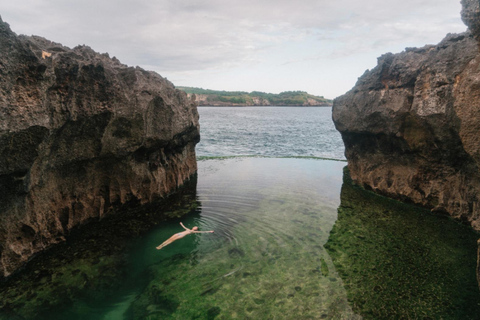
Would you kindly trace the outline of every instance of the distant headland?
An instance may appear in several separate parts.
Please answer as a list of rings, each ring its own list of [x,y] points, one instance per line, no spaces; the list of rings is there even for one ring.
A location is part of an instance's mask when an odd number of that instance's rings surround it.
[[[240,91],[218,91],[214,90],[190,87],[178,87],[176,88],[187,93],[189,97],[195,96],[196,101],[199,106],[331,106],[333,101],[322,96],[315,96],[302,91],[288,91],[277,94],[267,93],[257,91],[249,92],[251,93]]]

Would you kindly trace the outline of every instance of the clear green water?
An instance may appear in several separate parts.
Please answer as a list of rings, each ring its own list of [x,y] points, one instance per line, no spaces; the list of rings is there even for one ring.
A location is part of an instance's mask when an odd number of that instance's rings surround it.
[[[480,297],[475,277],[477,233],[446,218],[432,216],[426,211],[386,199],[352,185],[348,178],[343,182],[343,162],[309,159],[256,158],[228,158],[199,161],[198,179],[169,200],[169,205],[142,207],[133,206],[120,218],[103,221],[98,227],[76,233],[68,243],[34,260],[27,269],[0,288],[0,319],[362,319],[478,319]],[[190,235],[158,251],[154,248],[175,233],[182,231],[180,220],[188,227],[199,226],[200,230],[215,230],[214,234]]]

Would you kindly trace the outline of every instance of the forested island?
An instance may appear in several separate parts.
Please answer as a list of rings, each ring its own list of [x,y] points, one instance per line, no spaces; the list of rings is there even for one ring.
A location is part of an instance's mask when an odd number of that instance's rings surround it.
[[[189,97],[195,96],[196,101],[199,106],[331,106],[333,101],[322,96],[315,96],[303,91],[287,91],[276,94],[253,91],[249,93],[242,91],[221,91],[190,87],[178,87],[176,88],[187,93]]]

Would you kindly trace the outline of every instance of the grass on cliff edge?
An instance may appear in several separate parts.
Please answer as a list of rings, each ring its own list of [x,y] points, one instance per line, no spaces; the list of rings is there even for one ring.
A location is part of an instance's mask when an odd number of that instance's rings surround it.
[[[216,102],[220,102],[236,104],[241,104],[252,105],[255,98],[266,100],[272,105],[306,105],[308,100],[314,100],[320,105],[331,105],[333,101],[322,96],[315,96],[303,91],[287,91],[276,94],[268,93],[257,91],[248,92],[240,91],[220,91],[200,88],[188,87],[177,87],[178,89],[190,94],[200,94],[208,96],[207,101]]]

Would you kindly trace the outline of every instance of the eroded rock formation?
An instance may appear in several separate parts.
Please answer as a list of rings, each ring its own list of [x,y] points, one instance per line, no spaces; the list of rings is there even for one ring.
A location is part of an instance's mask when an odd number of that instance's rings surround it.
[[[447,213],[456,218],[468,222],[475,230],[480,230],[480,167],[480,58],[478,41],[480,34],[479,1],[463,0],[462,16],[469,29],[465,34],[449,34],[439,45],[407,50],[398,54],[385,54],[378,59],[378,66],[362,75],[352,90],[334,101],[333,118],[337,129],[341,132],[346,148],[346,155],[352,178],[358,183],[385,195],[419,204],[436,212]]]
[[[196,172],[195,145],[199,140],[198,114],[194,102],[165,79],[155,73],[124,65],[107,54],[98,54],[85,45],[71,49],[39,37],[17,36],[0,18],[0,278],[10,274],[36,253],[55,243],[62,241],[69,230],[90,220],[102,218],[111,208],[131,201],[141,203],[150,202],[168,195]],[[42,52],[52,53],[50,57]]]

